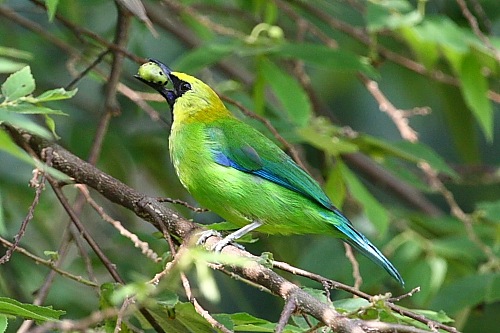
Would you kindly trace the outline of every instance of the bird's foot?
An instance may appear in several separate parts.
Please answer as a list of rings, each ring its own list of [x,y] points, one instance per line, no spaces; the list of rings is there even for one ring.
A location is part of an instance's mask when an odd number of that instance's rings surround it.
[[[224,247],[228,246],[226,245],[231,245],[236,247],[241,250],[245,250],[245,249],[242,245],[237,243],[230,237],[228,237],[232,235],[229,235],[218,242],[212,247],[212,251],[217,252],[215,253],[220,253]]]
[[[246,249],[243,246],[239,244],[234,242],[234,237],[230,234],[215,244],[211,249],[211,250],[215,252],[220,253],[224,247],[230,244],[242,250]],[[201,233],[200,237],[199,238],[196,243],[198,245],[203,245],[208,239],[209,238],[213,236],[218,237],[222,237],[220,233],[214,230],[209,229]]]
[[[203,231],[200,236],[196,243],[196,245],[203,245],[208,239],[209,238],[214,236],[215,237],[222,237],[220,233],[214,230],[208,229],[210,230]]]

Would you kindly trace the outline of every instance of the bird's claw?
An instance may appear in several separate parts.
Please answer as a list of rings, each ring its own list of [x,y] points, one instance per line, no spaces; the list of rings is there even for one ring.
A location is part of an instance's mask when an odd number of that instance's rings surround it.
[[[203,245],[208,239],[209,238],[213,236],[218,237],[222,237],[220,233],[214,230],[210,229],[209,230],[203,231],[200,236],[196,243],[196,245]]]
[[[235,242],[234,241],[233,239],[228,239],[227,237],[218,242],[212,247],[212,251],[217,252],[215,253],[220,253],[224,247],[228,246],[226,245],[231,245],[236,247],[241,250],[245,250],[245,249],[242,245]]]
[[[211,250],[217,253],[221,252],[223,248],[230,244],[242,250],[246,249],[241,245],[237,243],[233,242],[235,240],[230,236],[232,235],[229,235],[216,243],[214,246],[212,246]],[[214,230],[209,229],[201,233],[201,234],[199,238],[196,243],[196,245],[203,245],[208,239],[209,238],[213,236],[218,237],[222,237],[220,233]]]

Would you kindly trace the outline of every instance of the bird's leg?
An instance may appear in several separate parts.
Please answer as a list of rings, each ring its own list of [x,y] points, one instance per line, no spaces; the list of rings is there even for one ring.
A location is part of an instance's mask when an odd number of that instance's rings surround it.
[[[246,234],[257,228],[263,224],[259,221],[253,221],[253,222],[239,229],[225,237],[220,241],[213,246],[212,250],[216,252],[220,252],[226,246],[231,243],[235,240],[240,238]],[[209,237],[214,236],[220,236],[219,232],[212,230],[208,230],[203,232],[197,242],[197,245],[203,244]],[[237,244],[234,245],[242,249],[244,248]]]

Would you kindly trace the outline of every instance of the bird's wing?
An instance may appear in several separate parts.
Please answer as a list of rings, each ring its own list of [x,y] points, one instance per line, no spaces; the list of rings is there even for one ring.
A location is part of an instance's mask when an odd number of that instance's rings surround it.
[[[207,127],[208,138],[211,143],[210,148],[216,163],[258,176],[302,195],[330,210],[337,211],[320,186],[285,153],[269,139],[259,132],[245,124],[234,121],[228,121],[223,123],[216,123]]]

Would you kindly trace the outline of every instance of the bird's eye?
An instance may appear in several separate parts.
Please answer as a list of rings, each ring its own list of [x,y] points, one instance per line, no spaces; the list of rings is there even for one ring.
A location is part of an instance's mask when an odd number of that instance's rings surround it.
[[[180,87],[180,91],[183,92],[183,93],[188,91],[191,90],[191,85],[189,83],[185,82],[183,82]]]

